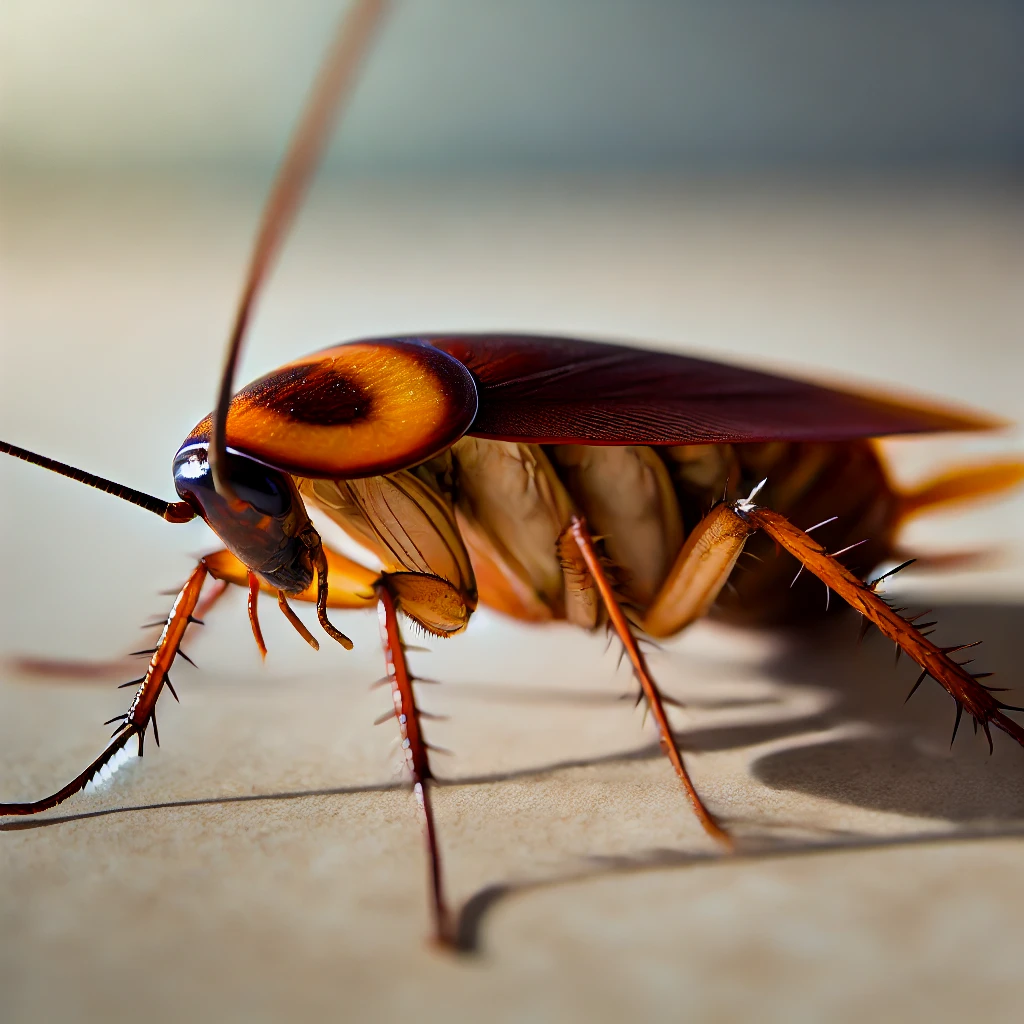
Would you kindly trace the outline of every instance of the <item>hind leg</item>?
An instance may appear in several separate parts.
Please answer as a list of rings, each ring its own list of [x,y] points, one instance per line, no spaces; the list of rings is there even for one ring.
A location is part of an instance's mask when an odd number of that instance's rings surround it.
[[[611,624],[623,645],[658,729],[662,747],[672,764],[698,818],[709,835],[730,846],[732,840],[704,804],[691,780],[665,711],[664,700],[651,674],[626,616],[607,577],[584,520],[574,515],[569,528],[607,612]],[[750,530],[740,521],[737,528],[715,509],[694,532],[680,556],[667,583],[671,598],[675,593],[671,585],[677,585],[686,604],[682,611],[683,616],[701,614],[705,603],[710,604],[725,581]]]
[[[762,530],[864,617],[918,664],[921,670],[917,685],[930,675],[953,697],[957,707],[957,726],[965,709],[985,732],[991,745],[990,725],[994,725],[1024,745],[1024,728],[1003,713],[1007,710],[1020,710],[998,700],[995,694],[949,655],[975,644],[938,648],[911,621],[902,617],[875,590],[882,577],[872,583],[865,583],[847,569],[810,536],[770,509],[762,508],[748,500],[735,503],[732,508],[736,515],[752,529]]]
[[[706,613],[725,584],[749,535],[760,529],[797,558],[799,562],[907,653],[921,668],[917,686],[930,675],[952,695],[957,705],[957,725],[965,709],[991,740],[990,725],[997,726],[1024,746],[1024,729],[1003,712],[1018,709],[1003,703],[982,682],[949,656],[963,647],[938,648],[911,621],[903,618],[876,593],[876,584],[861,581],[805,532],[792,525],[785,517],[746,500],[717,506],[692,530],[668,577],[644,615],[642,629],[656,637],[673,635]],[[603,570],[584,522],[576,517],[570,527],[614,627],[626,649],[658,727],[666,751],[705,829],[716,838],[728,838],[698,796],[687,771],[664,712],[662,699]]]

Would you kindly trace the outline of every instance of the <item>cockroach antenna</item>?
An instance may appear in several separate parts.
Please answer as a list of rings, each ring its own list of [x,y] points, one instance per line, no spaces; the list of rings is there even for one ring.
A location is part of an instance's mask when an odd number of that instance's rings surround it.
[[[152,512],[169,522],[179,524],[191,521],[197,514],[194,508],[186,501],[170,502],[108,479],[35,453],[0,440],[0,454],[6,454],[104,492]]]

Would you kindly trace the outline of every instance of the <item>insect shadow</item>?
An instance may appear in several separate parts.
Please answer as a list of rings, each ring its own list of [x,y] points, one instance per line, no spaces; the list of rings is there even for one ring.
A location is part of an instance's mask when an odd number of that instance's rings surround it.
[[[815,630],[791,632],[780,652],[761,668],[765,674],[785,684],[818,688],[828,696],[824,710],[796,718],[749,721],[727,727],[693,730],[679,737],[686,750],[711,752],[810,737],[807,743],[792,742],[752,760],[749,772],[764,785],[868,809],[948,822],[948,829],[879,836],[824,830],[809,838],[773,833],[770,822],[728,822],[738,833],[737,853],[731,857],[689,850],[656,849],[628,857],[590,856],[582,866],[542,879],[485,885],[462,905],[457,925],[457,947],[465,952],[480,952],[484,921],[497,904],[518,895],[604,876],[741,861],[909,845],[1024,835],[1024,790],[1020,785],[1021,751],[1010,743],[998,743],[991,757],[985,739],[964,734],[952,752],[948,741],[954,716],[950,701],[936,688],[918,690],[911,702],[903,701],[917,674],[912,665],[893,666],[893,649],[876,635],[856,645],[856,627],[846,615]],[[984,668],[997,674],[1000,685],[1019,691],[1022,680],[1015,649],[1024,615],[1024,604],[938,604],[930,603],[944,636],[985,635]],[[653,745],[628,756],[655,757],[658,749]],[[852,736],[840,727],[858,725]]]
[[[868,726],[860,734],[790,746],[757,758],[750,767],[755,778],[774,789],[792,791],[873,810],[972,824],[1024,821],[1024,788],[1020,787],[1021,752],[1010,744],[997,742],[991,757],[985,737],[974,737],[966,725],[950,743],[956,713],[951,700],[937,687],[921,686],[909,701],[904,700],[917,678],[916,666],[902,662],[893,669],[894,650],[881,636],[869,634],[858,650],[841,634],[850,632],[850,619],[829,625],[828,635],[801,637],[766,668],[771,675],[792,684],[809,684],[826,690],[832,701],[819,722],[824,727],[855,721]],[[994,672],[993,685],[1008,688],[1010,702],[1018,703],[1024,683],[1017,654],[1024,604],[1014,602],[942,605],[927,601],[921,607],[931,607],[938,624],[937,642],[953,644],[985,635],[985,644],[975,650],[977,669]]]
[[[772,699],[692,702],[704,708],[741,710],[746,719],[726,726],[696,727],[676,734],[686,750],[714,752],[766,745],[780,747],[754,757],[748,771],[764,785],[858,807],[947,822],[950,827],[883,837],[816,828],[813,821],[780,823],[765,820],[727,821],[737,831],[737,852],[731,857],[696,850],[659,848],[628,856],[607,857],[598,851],[565,869],[543,877],[490,883],[465,899],[455,922],[455,948],[464,953],[481,953],[483,931],[490,912],[506,899],[602,876],[742,861],[904,845],[1024,834],[1024,790],[1019,785],[1022,751],[997,737],[995,754],[990,758],[985,740],[965,730],[951,753],[947,743],[954,715],[950,700],[936,687],[921,687],[907,705],[903,700],[916,675],[910,665],[893,666],[893,650],[881,637],[869,635],[858,647],[853,617],[843,616],[814,630],[794,631],[758,673],[789,687],[816,690],[824,696],[813,713],[780,719]],[[992,682],[1019,690],[1022,677],[1013,654],[1024,612],[1022,603],[948,604],[927,603],[949,642],[985,633],[983,667],[998,674]],[[98,817],[142,811],[385,792],[403,787],[398,781],[352,786],[203,798],[116,807],[0,824],[0,831],[18,831]],[[652,743],[602,756],[566,760],[497,773],[450,777],[437,783],[444,787],[483,785],[530,778],[575,768],[660,758],[659,745]],[[797,836],[785,826],[802,828]]]

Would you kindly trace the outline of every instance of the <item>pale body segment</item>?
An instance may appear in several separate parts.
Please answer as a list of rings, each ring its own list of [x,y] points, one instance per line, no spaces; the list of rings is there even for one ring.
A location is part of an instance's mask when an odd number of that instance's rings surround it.
[[[621,603],[631,609],[638,627],[651,636],[669,637],[709,611],[732,574],[743,544],[723,510],[749,492],[762,472],[769,480],[758,499],[801,523],[825,506],[838,518],[828,533],[836,549],[867,537],[858,556],[865,572],[892,555],[903,507],[869,441],[834,444],[712,445],[688,447],[541,445],[464,436],[446,452],[413,470],[357,480],[295,478],[296,487],[311,509],[322,512],[378,557],[386,574],[436,575],[458,593],[466,617],[459,625],[406,609],[424,628],[443,636],[464,629],[478,601],[513,617],[532,622],[565,620],[590,629],[608,619],[565,538],[574,517],[585,518],[601,549]],[[745,621],[805,616],[805,588],[820,598],[821,588],[809,584],[773,589],[780,575],[774,563],[752,562],[733,580],[761,600],[716,610],[721,618]]]

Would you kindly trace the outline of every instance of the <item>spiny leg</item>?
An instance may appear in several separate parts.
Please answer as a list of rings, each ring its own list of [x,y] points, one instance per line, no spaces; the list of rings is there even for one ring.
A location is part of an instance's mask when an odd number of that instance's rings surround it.
[[[688,774],[665,711],[663,699],[650,673],[643,655],[606,575],[585,522],[581,517],[573,516],[570,529],[605,605],[612,625],[625,648],[659,731],[661,744],[685,789],[698,818],[709,835],[731,847],[732,841],[701,800]]]
[[[257,578],[227,550],[221,550],[203,558],[179,592],[154,649],[145,676],[126,685],[141,683],[128,711],[107,723],[119,722],[110,743],[90,765],[66,786],[47,797],[35,802],[0,804],[0,815],[31,815],[57,806],[98,778],[120,766],[119,756],[137,736],[138,756],[142,756],[146,730],[152,721],[155,739],[159,745],[155,707],[165,684],[173,696],[178,699],[167,673],[177,654],[187,657],[179,648],[188,625],[202,620],[199,611],[207,612],[223,595],[229,584],[248,585],[251,621],[255,616],[255,596],[260,588],[272,589]],[[294,595],[298,600],[317,601],[325,610],[328,603],[341,607],[366,607],[373,601],[367,581],[375,579],[377,574],[334,552],[327,551],[318,561],[319,578],[306,594]],[[282,610],[307,642],[313,639],[291,610],[285,598],[275,590]],[[216,582],[202,602],[199,597],[207,576],[212,574]],[[261,653],[265,653],[257,619],[254,630]],[[332,585],[328,594],[328,577]]]
[[[877,580],[872,583],[863,582],[841,564],[817,542],[778,513],[755,505],[748,500],[733,505],[736,514],[753,528],[763,530],[781,546],[796,557],[798,561],[874,625],[917,663],[922,670],[917,684],[930,675],[952,696],[957,706],[957,725],[965,709],[983,729],[991,745],[990,724],[994,725],[1024,745],[1024,728],[1004,714],[1003,710],[1020,710],[999,701],[989,689],[949,655],[970,645],[941,648],[931,642],[912,621],[904,618],[876,593]]]
[[[133,738],[137,737],[137,755],[142,757],[145,733],[152,722],[154,738],[159,746],[155,707],[165,684],[176,698],[168,675],[170,667],[178,653],[185,632],[193,617],[203,584],[207,576],[207,567],[201,562],[193,571],[177,596],[153,652],[146,672],[127,712],[107,723],[118,722],[111,741],[104,750],[87,768],[68,784],[49,796],[34,802],[0,804],[0,815],[31,815],[56,807],[103,774],[122,753]]]
[[[413,689],[413,678],[409,671],[399,630],[396,601],[384,576],[377,588],[380,631],[394,707],[394,716],[399,724],[405,763],[411,777],[415,797],[423,815],[425,837],[430,868],[435,940],[443,945],[451,945],[454,940],[443,892],[443,879],[429,784],[433,778],[428,756],[428,746],[423,736],[420,719],[422,713],[417,706]]]
[[[396,617],[399,607],[435,635],[446,636],[465,628],[471,609],[451,584],[441,578],[419,573],[378,574],[325,547],[314,560],[317,570],[317,581],[301,594],[287,595],[295,600],[316,604],[320,623],[325,624],[327,606],[362,608],[376,602],[387,669],[385,680],[391,685],[394,710],[378,721],[396,717],[400,727],[404,756],[423,817],[431,875],[435,940],[447,946],[455,943],[443,892],[443,880],[429,784],[433,777],[419,719],[428,716],[417,707],[413,687],[414,678],[409,671]],[[205,559],[213,576],[244,586],[248,570],[226,550]],[[316,643],[292,610],[285,595],[275,590],[282,611],[307,642]],[[327,631],[347,648],[352,646],[347,637],[332,628]],[[271,590],[265,582],[258,580],[255,586]]]

